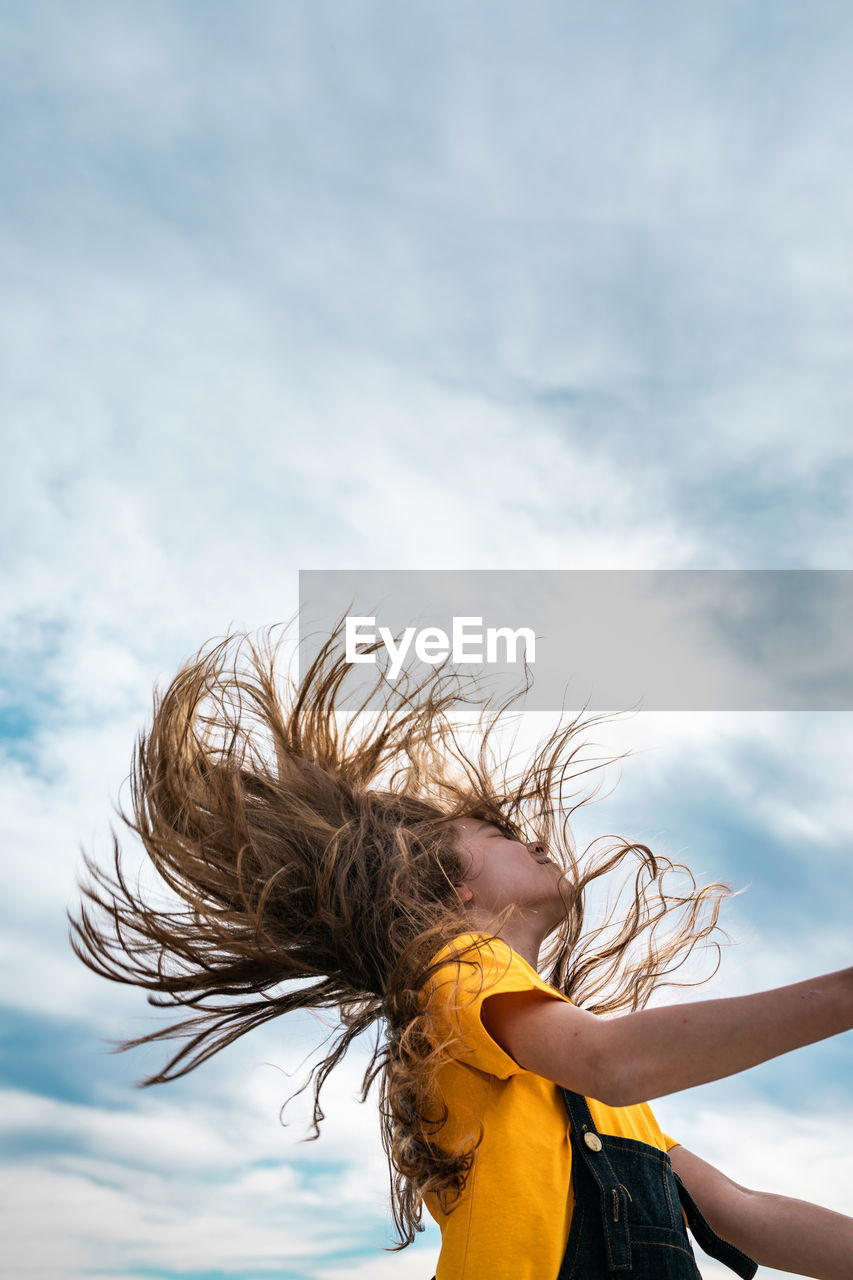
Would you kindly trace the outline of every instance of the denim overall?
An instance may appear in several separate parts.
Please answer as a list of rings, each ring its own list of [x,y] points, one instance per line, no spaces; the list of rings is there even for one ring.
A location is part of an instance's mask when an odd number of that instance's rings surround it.
[[[566,1249],[556,1280],[589,1280],[628,1272],[631,1280],[701,1280],[684,1223],[683,1210],[693,1234],[705,1253],[727,1266],[745,1280],[752,1280],[758,1264],[713,1231],[673,1169],[668,1154],[640,1141],[597,1133],[586,1098],[561,1087],[571,1124],[574,1207]]]
[[[758,1264],[713,1231],[673,1169],[668,1154],[646,1143],[627,1138],[598,1134],[585,1097],[560,1087],[571,1122],[573,1207],[569,1238],[556,1280],[603,1280],[626,1273],[626,1280],[701,1280],[684,1222],[683,1209],[694,1237],[706,1253],[733,1270],[743,1280],[752,1280]]]

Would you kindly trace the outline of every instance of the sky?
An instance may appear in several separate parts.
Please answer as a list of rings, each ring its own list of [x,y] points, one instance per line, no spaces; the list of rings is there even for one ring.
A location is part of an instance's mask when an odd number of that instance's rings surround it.
[[[278,1116],[326,1029],[307,1018],[257,1031],[182,1081],[146,1091],[133,1086],[156,1062],[146,1050],[110,1055],[107,1044],[154,1025],[142,995],[98,980],[70,954],[65,923],[85,849],[102,856],[151,696],[206,639],[287,619],[296,610],[299,569],[850,569],[853,212],[853,13],[842,3],[556,3],[243,0],[79,0],[73,5],[37,1],[0,7],[2,435],[0,669],[2,835],[0,1073],[2,1274],[32,1280],[374,1280],[429,1280],[439,1248],[435,1227],[395,1254],[375,1111],[356,1102],[364,1052],[331,1078],[321,1139],[308,1143],[304,1097]],[[741,993],[848,966],[853,883],[849,713],[642,713],[614,728],[607,744],[635,749],[612,795],[577,815],[580,846],[604,830],[630,835],[742,890],[725,911],[732,944],[703,996]],[[654,1105],[664,1129],[740,1182],[853,1212],[853,1045],[848,1034]]]

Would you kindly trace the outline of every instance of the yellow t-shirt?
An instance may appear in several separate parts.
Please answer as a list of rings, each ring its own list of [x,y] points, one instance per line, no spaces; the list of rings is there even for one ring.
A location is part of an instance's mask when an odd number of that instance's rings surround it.
[[[466,1136],[476,1137],[480,1121],[484,1132],[461,1198],[448,1214],[442,1212],[433,1193],[425,1195],[426,1207],[441,1229],[442,1242],[435,1280],[550,1280],[557,1275],[568,1238],[573,1206],[571,1179],[572,1160],[568,1116],[558,1085],[519,1066],[489,1035],[480,1018],[481,1002],[491,994],[537,989],[566,1002],[568,998],[543,981],[539,974],[504,942],[470,934],[456,941],[473,944],[461,964],[456,1009],[451,999],[457,979],[457,963],[452,959],[433,977],[431,995],[438,1027],[464,1036],[464,1044],[453,1050],[454,1059],[441,1068],[439,1087],[449,1115],[436,1140],[448,1145]],[[602,1133],[630,1138],[666,1151],[677,1143],[662,1133],[648,1103],[615,1109],[588,1098],[594,1122]]]

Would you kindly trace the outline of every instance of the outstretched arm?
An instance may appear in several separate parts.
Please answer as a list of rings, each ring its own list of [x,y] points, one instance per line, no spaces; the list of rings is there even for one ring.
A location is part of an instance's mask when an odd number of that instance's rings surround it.
[[[761,1265],[819,1280],[849,1280],[853,1272],[853,1218],[801,1200],[744,1188],[682,1146],[674,1146],[669,1153],[673,1167],[708,1221],[717,1233],[737,1246]]]
[[[751,995],[670,1005],[612,1018],[600,1017],[540,991],[495,994],[484,999],[480,1014],[488,1032],[520,1066],[566,1087],[616,1107],[642,1102],[732,1075],[774,1057],[853,1027],[853,968]]]

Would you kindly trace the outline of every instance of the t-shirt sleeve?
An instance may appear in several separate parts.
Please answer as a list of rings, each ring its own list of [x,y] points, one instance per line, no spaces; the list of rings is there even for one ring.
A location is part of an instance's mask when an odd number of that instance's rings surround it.
[[[495,994],[538,990],[551,997],[568,1002],[566,997],[549,985],[502,940],[490,939],[473,944],[460,958],[459,963],[452,959],[440,969],[433,979],[433,1015],[440,1034],[450,1036],[455,1042],[449,1050],[454,1059],[505,1080],[524,1070],[488,1033],[481,1017],[483,1002]]]
[[[666,1133],[662,1133],[665,1143],[665,1148],[668,1152],[671,1148],[680,1144],[679,1140],[673,1138]]]

